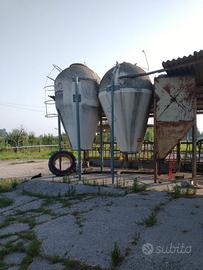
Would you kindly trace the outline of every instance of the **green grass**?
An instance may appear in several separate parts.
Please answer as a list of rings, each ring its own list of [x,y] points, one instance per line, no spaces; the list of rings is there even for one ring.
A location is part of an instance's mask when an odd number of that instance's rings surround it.
[[[33,231],[31,229],[30,231],[20,232],[19,231],[18,236],[22,239],[26,240],[30,240],[30,241],[35,239],[35,235]]]
[[[45,195],[41,193],[37,193],[28,191],[24,189],[22,191],[22,195],[26,195],[39,198],[44,200],[42,204],[42,208],[47,205],[52,204],[57,202],[62,203],[64,207],[70,207],[71,205],[71,201],[70,203],[69,199],[73,199],[77,197],[74,196],[69,198],[65,197],[58,197],[53,196]],[[81,197],[79,195],[81,194],[78,194],[77,198]],[[33,209],[33,211],[37,211],[35,210]],[[41,209],[37,210],[40,211],[40,210]]]
[[[29,255],[33,257],[36,256],[38,256],[40,251],[41,243],[39,240],[35,239],[30,243],[30,244],[27,249],[26,251],[28,256]]]
[[[74,197],[76,194],[76,188],[73,186],[68,186],[68,188],[64,195],[66,197]]]
[[[14,252],[24,252],[25,250],[23,246],[23,243],[22,242],[14,243],[10,241],[8,242],[4,245],[4,246],[0,248],[0,261],[3,261],[3,258],[7,255]]]
[[[6,207],[13,204],[14,201],[12,199],[5,197],[1,197],[0,200],[0,208]]]
[[[12,216],[8,216],[7,218],[6,216],[6,219],[0,223],[0,229],[8,226],[14,221],[16,220],[16,217]]]
[[[169,194],[173,197],[171,198],[177,199],[183,197],[192,197],[196,195],[197,188],[192,185],[186,187],[178,186],[180,185],[175,185],[171,191],[169,191]]]
[[[56,151],[57,147],[56,148],[54,151],[52,151],[49,149],[43,149],[39,151],[24,150],[20,150],[17,152],[9,150],[10,151],[1,151],[0,154],[0,160],[4,160],[21,159],[26,159],[24,160],[31,159],[49,159],[52,154],[52,153]]]
[[[122,257],[121,252],[118,246],[117,242],[115,242],[114,245],[114,247],[112,251],[111,252],[111,261],[112,267],[116,267],[120,265],[123,260],[123,255]]]
[[[130,190],[130,191],[135,193],[145,191],[146,189],[146,185],[143,183],[139,183],[137,179],[134,179],[133,184]]]
[[[25,249],[26,255],[23,259],[20,265],[20,270],[27,270],[29,266],[32,262],[34,257],[38,256],[40,252],[41,242],[35,238],[35,235],[34,238],[27,248]]]
[[[156,215],[153,211],[146,219],[144,219],[143,223],[144,223],[146,227],[151,227],[157,223]]]
[[[8,192],[12,191],[16,189],[17,185],[23,182],[23,180],[18,178],[8,178],[4,179],[0,179],[0,193]]]
[[[93,266],[87,265],[87,264],[77,260],[76,259],[66,258],[58,256],[47,256],[46,258],[50,263],[54,264],[59,263],[63,264],[64,268],[62,269],[67,270],[101,270],[103,269],[98,266]]]

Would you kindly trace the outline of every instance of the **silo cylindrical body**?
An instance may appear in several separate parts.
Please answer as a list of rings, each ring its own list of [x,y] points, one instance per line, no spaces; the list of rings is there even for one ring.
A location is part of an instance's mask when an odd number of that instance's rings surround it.
[[[95,73],[85,65],[76,63],[69,66],[70,67],[62,71],[56,78],[54,83],[55,91],[55,96],[56,108],[60,116],[65,131],[69,139],[72,149],[77,149],[78,147],[77,125],[76,106],[75,93],[76,95],[76,78],[78,78],[78,93],[80,97],[79,102],[80,135],[80,145],[82,150],[87,150],[91,148],[95,136],[98,120],[98,110],[99,106],[98,95],[98,89],[100,80],[96,73]]]
[[[99,91],[99,99],[111,127],[111,93],[112,85],[114,84],[114,123],[114,132],[116,140],[121,151],[129,153],[136,152],[140,152],[147,124],[152,94],[152,85],[148,76],[132,77],[144,72],[139,66],[124,62],[109,70],[104,76],[101,81]],[[127,76],[124,78],[119,78],[123,76]]]

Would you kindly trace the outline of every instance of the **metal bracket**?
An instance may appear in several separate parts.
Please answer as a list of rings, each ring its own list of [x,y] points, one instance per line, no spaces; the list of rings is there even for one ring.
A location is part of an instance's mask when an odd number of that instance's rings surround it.
[[[81,94],[78,94],[77,97],[74,93],[73,96],[73,102],[78,102],[76,101],[81,102]]]

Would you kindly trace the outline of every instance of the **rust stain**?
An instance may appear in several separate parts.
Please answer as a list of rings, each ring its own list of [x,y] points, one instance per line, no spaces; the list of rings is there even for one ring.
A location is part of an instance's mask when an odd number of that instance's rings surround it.
[[[168,82],[168,84],[166,84],[163,88],[166,92],[170,94],[171,90],[171,86]]]
[[[165,158],[169,153],[175,146],[185,135],[190,129],[191,128],[193,124],[193,120],[189,121],[181,121],[183,120],[176,122],[158,121],[156,124],[157,145],[158,154],[158,158]]]
[[[169,77],[161,78],[158,82],[158,88],[155,83],[156,109],[156,115],[160,115],[155,121],[156,131],[157,149],[158,159],[164,159],[175,146],[186,134],[192,126],[194,122],[195,117],[196,99],[196,94],[195,83],[194,78],[190,77],[183,77],[179,76],[177,77]],[[166,92],[164,95],[162,89]],[[158,120],[162,118],[162,121]],[[164,106],[164,110],[162,109]]]

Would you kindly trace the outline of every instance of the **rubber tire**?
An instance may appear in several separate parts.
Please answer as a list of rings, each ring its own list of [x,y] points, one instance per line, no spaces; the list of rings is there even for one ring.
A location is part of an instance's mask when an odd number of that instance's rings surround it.
[[[71,152],[65,151],[60,151],[53,153],[49,160],[48,165],[49,169],[54,175],[59,176],[63,176],[71,174],[74,170],[75,172],[76,164],[76,160],[74,156]],[[59,156],[64,157],[66,157],[71,161],[71,165],[68,169],[64,170],[60,170],[55,166],[55,162],[58,158]]]

